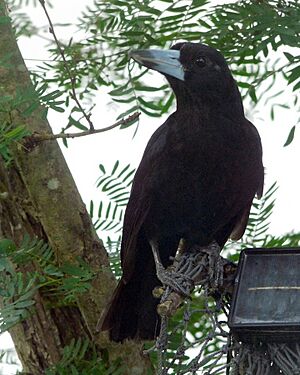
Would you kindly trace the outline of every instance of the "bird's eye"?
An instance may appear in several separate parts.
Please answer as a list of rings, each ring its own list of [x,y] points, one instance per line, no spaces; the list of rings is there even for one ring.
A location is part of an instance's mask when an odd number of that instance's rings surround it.
[[[197,58],[196,62],[199,67],[202,68],[206,66],[206,59],[204,57],[201,57]]]

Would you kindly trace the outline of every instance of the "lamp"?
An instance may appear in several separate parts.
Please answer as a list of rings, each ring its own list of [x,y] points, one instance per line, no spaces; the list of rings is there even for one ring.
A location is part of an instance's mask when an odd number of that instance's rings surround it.
[[[239,263],[235,284],[228,325],[237,339],[244,342],[291,342],[300,341],[300,248],[271,248],[269,249],[247,249],[242,251]]]

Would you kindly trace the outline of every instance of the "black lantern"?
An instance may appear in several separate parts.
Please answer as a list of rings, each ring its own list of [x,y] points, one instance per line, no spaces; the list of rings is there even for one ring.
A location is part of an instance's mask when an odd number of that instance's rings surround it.
[[[237,274],[229,319],[229,325],[233,333],[240,341],[247,342],[283,342],[300,341],[300,248],[289,248],[279,249],[249,249],[242,251]]]

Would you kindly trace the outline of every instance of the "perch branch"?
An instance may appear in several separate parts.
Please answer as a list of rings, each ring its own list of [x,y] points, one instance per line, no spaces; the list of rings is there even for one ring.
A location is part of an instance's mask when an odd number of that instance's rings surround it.
[[[172,285],[164,285],[164,287],[158,287],[153,290],[153,295],[157,298],[161,298],[160,302],[157,307],[158,314],[163,317],[169,317],[173,315],[186,297],[191,293],[195,285],[210,285],[212,295],[216,296],[227,294],[232,294],[233,288],[233,284],[237,266],[233,263],[219,256],[219,247],[213,243],[207,247],[194,247],[191,252],[183,253],[178,252],[172,265],[166,270],[171,278],[173,274],[182,285],[184,290],[186,289],[186,293],[181,293],[179,288],[172,288]],[[211,285],[211,281],[215,282],[218,273],[222,274],[221,282],[216,285]],[[210,258],[216,256],[217,262],[213,265]],[[212,271],[217,271],[217,273],[212,273]],[[182,278],[178,278],[181,274]],[[187,282],[190,278],[191,282]]]
[[[91,129],[86,131],[75,133],[60,133],[56,134],[44,133],[35,133],[25,138],[25,142],[24,146],[27,148],[31,148],[38,143],[43,141],[59,139],[75,138],[104,132],[110,130],[119,126],[127,125],[129,123],[133,121],[140,116],[140,112],[136,112],[124,119],[122,119],[111,125],[104,128],[98,129]]]

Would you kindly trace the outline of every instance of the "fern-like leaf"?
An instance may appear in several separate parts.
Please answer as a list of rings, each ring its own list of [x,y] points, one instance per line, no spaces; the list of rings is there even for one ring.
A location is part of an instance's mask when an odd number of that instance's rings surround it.
[[[102,235],[106,231],[112,233],[119,233],[122,228],[122,224],[126,205],[127,205],[130,193],[130,189],[132,182],[135,169],[128,164],[125,166],[121,166],[119,161],[116,161],[110,172],[107,172],[105,167],[102,163],[98,166],[102,174],[97,181],[97,187],[102,191],[102,196],[96,212],[94,200],[90,202],[90,213],[96,230],[100,230]],[[119,241],[109,239],[108,243],[116,243]]]
[[[274,208],[275,202],[275,198],[274,196],[278,188],[277,183],[273,183],[260,200],[254,199],[252,207],[249,218],[248,224],[242,242],[244,246],[251,247],[260,247],[264,245],[266,237],[267,232],[269,228],[270,222],[270,218],[272,214]]]

